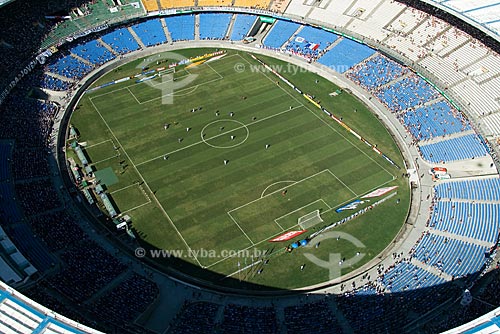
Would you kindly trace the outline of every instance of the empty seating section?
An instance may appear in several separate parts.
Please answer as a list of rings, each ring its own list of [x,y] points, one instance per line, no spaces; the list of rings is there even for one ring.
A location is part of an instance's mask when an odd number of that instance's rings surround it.
[[[494,243],[498,235],[498,230],[500,226],[500,204],[478,203],[457,202],[441,201],[437,201],[433,208],[433,213],[429,221],[429,226],[435,229],[467,237],[489,242]]]
[[[164,9],[173,8],[191,7],[195,5],[195,0],[160,0],[161,7]]]
[[[215,318],[220,307],[219,305],[209,302],[203,302],[186,303],[182,308],[174,322],[173,321],[172,330],[168,333],[183,333],[210,334],[215,332]]]
[[[219,13],[209,13],[205,14],[199,14],[199,23],[200,39],[224,39],[230,23],[233,14]]]
[[[376,51],[365,45],[361,44],[349,39],[345,38],[323,55],[318,61],[319,63],[329,67],[338,72],[343,73],[358,63],[371,56]]]
[[[221,6],[231,6],[233,1],[234,0],[198,0],[198,6],[202,7],[205,6],[216,6],[214,7]]]
[[[300,26],[299,24],[293,22],[283,21],[277,20],[271,30],[264,39],[263,43],[266,47],[278,49],[282,47],[284,43],[288,41],[289,39],[295,32]]]
[[[10,178],[9,165],[11,159],[12,151],[12,144],[7,142],[0,142],[0,181],[2,181],[6,180]]]
[[[383,276],[381,282],[386,288],[392,292],[399,292],[420,289],[444,283],[446,282],[446,280],[431,273],[420,267],[414,265],[413,263],[402,262],[398,264],[391,270]]]
[[[302,332],[309,333],[342,333],[339,323],[326,301],[320,301],[318,302],[301,305],[285,307],[284,311],[285,321],[285,325],[288,333],[298,333]]]
[[[149,12],[150,11],[156,11],[159,9],[158,2],[155,0],[141,0],[143,4],[145,9]]]
[[[394,111],[399,111],[407,109],[429,101],[438,98],[439,96],[438,92],[431,87],[427,82],[417,75],[412,75],[408,77],[387,86],[380,88],[375,94],[388,108]]]
[[[255,22],[256,16],[250,15],[241,14],[237,14],[236,18],[234,22],[230,38],[232,40],[241,40],[246,37],[249,31]]]
[[[21,220],[21,214],[17,206],[16,201],[16,197],[14,193],[13,185],[9,183],[0,183],[0,216],[2,219],[2,224],[9,224],[17,222]]]
[[[478,272],[484,264],[486,259],[485,254],[489,248],[455,239],[447,238],[443,236],[428,233],[425,234],[415,250],[415,258],[426,264],[431,265],[440,270],[452,276],[457,277]]]
[[[173,41],[188,40],[194,40],[195,35],[194,34],[194,15],[183,15],[179,16],[166,17],[165,20]]]
[[[81,79],[92,70],[92,67],[69,55],[61,57],[53,63],[47,66],[49,71],[63,76],[69,78]]]
[[[436,185],[435,188],[435,193],[437,198],[448,199],[446,198],[457,199],[482,200],[489,201],[500,201],[500,178],[489,178],[487,179],[480,179],[468,180],[453,182],[448,182]]]
[[[240,333],[244,334],[249,333],[267,333],[271,334],[279,332],[278,331],[277,321],[274,307],[252,307],[232,304],[228,304],[224,309],[223,317],[223,321],[221,325],[221,333],[226,334],[236,334]]]
[[[403,121],[405,126],[416,139],[421,140],[426,140],[435,137],[469,130],[471,129],[470,125],[459,112],[450,106],[447,102],[442,101],[431,105],[422,107],[415,110],[408,110],[403,114]]]
[[[43,88],[52,90],[57,91],[63,91],[69,89],[72,85],[71,83],[54,77],[46,74],[44,74],[39,83],[40,87]]]
[[[161,23],[159,19],[154,19],[146,21],[136,24],[131,27],[138,36],[145,46],[149,47],[150,46],[159,45],[167,42],[167,39]]]
[[[126,28],[122,28],[113,31],[101,37],[101,39],[107,44],[115,51],[120,54],[124,54],[139,49],[139,45],[134,38]]]
[[[476,134],[471,134],[426,145],[420,145],[420,150],[424,159],[433,162],[445,162],[458,160],[471,159],[477,157],[482,157],[487,155],[486,149]]]
[[[270,1],[271,0],[235,0],[234,2],[234,6],[241,7],[248,7],[260,9],[267,9],[269,5]]]
[[[82,58],[87,60],[91,63],[97,65],[101,65],[115,58],[116,57],[96,40],[92,40],[84,44],[77,45],[70,50],[70,52],[74,53]]]
[[[376,55],[350,69],[346,74],[347,77],[354,82],[367,90],[371,91],[378,87],[386,84],[406,74],[410,71],[401,65],[381,55]]]
[[[290,51],[303,55],[303,56],[316,58],[320,52],[329,47],[332,43],[336,41],[338,37],[336,34],[320,29],[309,26],[305,26],[285,48]]]

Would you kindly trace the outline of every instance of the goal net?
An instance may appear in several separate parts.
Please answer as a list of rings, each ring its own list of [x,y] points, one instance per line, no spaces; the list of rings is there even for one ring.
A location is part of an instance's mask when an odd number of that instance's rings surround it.
[[[298,219],[298,225],[304,230],[323,222],[323,220],[320,215],[319,209],[316,210],[303,216]]]
[[[158,74],[159,77],[170,74],[174,74],[175,72],[175,67],[171,67],[173,68],[169,68],[159,71]]]

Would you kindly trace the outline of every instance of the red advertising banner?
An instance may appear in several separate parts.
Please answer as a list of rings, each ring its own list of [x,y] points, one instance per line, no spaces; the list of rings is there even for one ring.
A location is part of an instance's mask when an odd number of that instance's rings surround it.
[[[290,231],[283,234],[273,239],[269,240],[269,242],[279,242],[286,241],[292,239],[301,234],[307,231],[308,230],[302,230],[298,231]]]
[[[394,186],[390,187],[380,188],[371,192],[366,195],[361,197],[362,198],[369,198],[378,197],[383,195],[397,188],[397,186]]]

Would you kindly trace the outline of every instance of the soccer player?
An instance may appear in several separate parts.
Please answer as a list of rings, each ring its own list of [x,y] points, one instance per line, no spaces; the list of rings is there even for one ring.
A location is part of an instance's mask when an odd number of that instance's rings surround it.
[[[265,147],[266,151],[270,146],[269,144],[266,144]]]
[[[231,118],[232,117],[234,116],[234,112],[230,112],[229,114]]]
[[[229,161],[230,160],[224,160],[224,165],[227,165]]]
[[[233,134],[230,138],[232,139],[230,140],[234,140],[235,138],[235,136]]]
[[[166,154],[163,158],[164,160],[168,160],[169,156],[167,155]]]
[[[187,127],[186,130],[188,132],[192,129],[189,127]]]
[[[178,142],[181,143],[183,140],[183,138],[178,138]]]
[[[218,109],[215,113],[215,116],[219,116],[219,112]]]

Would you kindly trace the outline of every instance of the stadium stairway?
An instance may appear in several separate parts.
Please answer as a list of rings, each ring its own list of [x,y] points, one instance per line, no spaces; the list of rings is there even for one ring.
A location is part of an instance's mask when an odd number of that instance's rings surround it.
[[[162,26],[165,34],[167,38],[167,42],[170,44],[173,44],[172,37],[169,31],[166,23],[165,18],[162,17],[160,20]]]
[[[76,59],[82,62],[87,65],[92,66],[90,67],[94,67],[94,64],[93,64],[89,61],[88,60],[77,55],[73,53],[71,53],[71,56]]]
[[[200,17],[199,15],[195,15],[194,20],[195,23],[194,28],[194,39],[195,41],[199,41],[200,39]]]
[[[98,38],[98,41],[109,51],[116,56],[119,56],[119,54],[108,44],[101,39],[103,38]]]
[[[452,276],[444,272],[437,270],[434,266],[426,264],[417,259],[413,258],[410,263],[424,270],[425,271],[430,273],[436,276],[444,278],[447,282],[452,280]]]
[[[145,49],[146,47],[140,38],[134,30],[131,27],[127,27],[128,30],[139,45],[141,49]]]
[[[435,229],[431,229],[432,234],[438,235],[452,239],[460,240],[471,244],[475,244],[483,247],[487,247],[488,248],[492,246],[490,242],[480,240],[468,237],[455,234],[449,232],[445,232],[440,230]]]
[[[229,38],[232,34],[233,29],[237,14],[233,14],[229,23],[229,25],[225,35],[225,37],[227,37]]]

